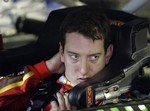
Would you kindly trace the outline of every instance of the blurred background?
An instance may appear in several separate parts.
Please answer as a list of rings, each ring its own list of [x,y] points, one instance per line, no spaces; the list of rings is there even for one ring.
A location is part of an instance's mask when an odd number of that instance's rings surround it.
[[[97,7],[101,7],[113,9],[120,10],[140,16],[150,18],[150,13],[149,15],[150,7],[150,0],[0,0],[0,32],[2,41],[1,39],[0,41],[2,45],[3,43],[3,49],[8,49],[17,47],[32,43],[36,41],[49,14],[52,10],[56,10],[62,8],[76,6],[87,5]]]

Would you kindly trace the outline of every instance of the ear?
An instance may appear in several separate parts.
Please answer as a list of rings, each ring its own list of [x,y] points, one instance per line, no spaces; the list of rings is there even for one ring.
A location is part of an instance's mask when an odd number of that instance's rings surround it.
[[[108,64],[111,57],[112,57],[113,51],[113,46],[114,45],[110,44],[107,49],[106,53],[105,57],[106,55],[106,64]]]
[[[61,59],[61,62],[64,62],[64,50],[60,42],[59,43],[59,51]]]

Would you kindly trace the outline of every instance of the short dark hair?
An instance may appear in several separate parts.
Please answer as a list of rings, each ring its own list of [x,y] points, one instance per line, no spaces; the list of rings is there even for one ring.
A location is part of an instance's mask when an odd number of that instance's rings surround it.
[[[66,40],[66,33],[77,32],[84,35],[85,36],[90,38],[94,40],[104,39],[104,44],[105,52],[110,42],[108,35],[110,30],[110,27],[109,20],[102,9],[101,12],[99,8],[97,11],[97,9],[89,7],[83,7],[85,8],[75,10],[69,13],[65,18],[61,26],[61,34],[62,38],[61,43],[63,48],[64,48]]]

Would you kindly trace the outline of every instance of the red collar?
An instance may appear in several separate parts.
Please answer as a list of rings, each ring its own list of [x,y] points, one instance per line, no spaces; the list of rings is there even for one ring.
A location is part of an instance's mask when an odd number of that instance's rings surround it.
[[[57,81],[57,83],[62,85],[62,89],[61,87],[60,92],[65,92],[73,88],[74,86],[66,77],[64,73]]]

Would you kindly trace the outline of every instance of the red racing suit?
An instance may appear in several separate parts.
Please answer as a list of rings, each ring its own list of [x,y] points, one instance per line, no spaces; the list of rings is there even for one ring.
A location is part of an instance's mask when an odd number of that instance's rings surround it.
[[[4,77],[0,77],[0,111],[25,111],[30,99],[34,93],[34,91],[36,88],[40,83],[40,82],[46,78],[51,75],[50,72],[47,67],[44,61],[41,62],[32,66],[29,66],[25,67],[21,75],[13,77],[13,76]],[[57,80],[57,83],[62,85],[62,88],[59,90],[63,92],[64,91],[69,90],[73,87],[72,86],[68,84],[67,86],[66,82],[64,85],[63,81],[59,80]],[[50,110],[51,106],[49,105],[47,105],[45,109],[45,111],[46,111]]]

